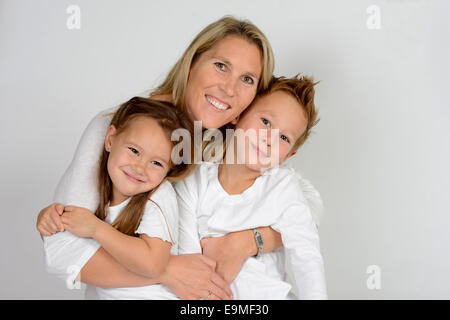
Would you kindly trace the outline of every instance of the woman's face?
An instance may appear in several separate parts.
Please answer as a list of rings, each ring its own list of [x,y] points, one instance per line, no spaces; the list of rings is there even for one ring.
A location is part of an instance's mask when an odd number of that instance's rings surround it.
[[[186,89],[186,103],[188,111],[193,120],[202,120],[202,126],[209,129],[218,128],[234,120],[251,102],[255,97],[262,70],[262,57],[258,47],[241,38],[234,36],[228,36],[200,56],[191,67]]]

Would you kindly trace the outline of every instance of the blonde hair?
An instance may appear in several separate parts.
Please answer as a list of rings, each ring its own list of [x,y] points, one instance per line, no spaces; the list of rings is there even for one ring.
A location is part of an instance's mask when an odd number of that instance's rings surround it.
[[[314,82],[312,77],[310,77],[297,75],[291,78],[279,77],[273,77],[267,89],[260,93],[258,97],[262,97],[277,91],[282,91],[287,93],[294,97],[301,107],[307,120],[307,125],[305,130],[299,138],[294,143],[290,151],[296,151],[307,139],[311,133],[312,128],[319,122],[318,111],[314,102],[315,91],[314,86],[320,82]]]
[[[152,92],[151,96],[166,94],[171,94],[173,104],[186,112],[185,95],[188,78],[191,67],[201,54],[210,49],[220,41],[228,36],[236,36],[246,40],[250,43],[254,44],[259,48],[262,58],[262,70],[260,79],[257,88],[258,92],[267,88],[273,73],[274,67],[274,58],[271,46],[265,35],[253,24],[247,20],[239,20],[231,16],[226,16],[212,23],[203,29],[194,39],[181,57],[172,68],[163,83]]]

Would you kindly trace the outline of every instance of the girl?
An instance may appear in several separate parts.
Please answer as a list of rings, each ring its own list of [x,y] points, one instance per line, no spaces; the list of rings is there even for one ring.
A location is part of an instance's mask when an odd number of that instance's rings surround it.
[[[192,125],[183,114],[169,103],[143,98],[135,97],[125,103],[115,112],[107,132],[99,164],[98,187],[100,202],[94,214],[89,209],[67,205],[61,218],[64,228],[75,236],[94,239],[98,244],[91,246],[92,250],[97,250],[100,245],[116,260],[132,272],[150,278],[157,278],[164,270],[171,254],[177,254],[178,230],[178,213],[174,191],[170,183],[165,180],[181,180],[194,166],[189,164],[174,165],[171,160],[171,152],[174,144],[170,139],[172,131],[182,127],[192,131]],[[88,291],[96,289],[99,298],[118,299],[167,299],[176,297],[159,285],[145,287],[110,289],[88,287]],[[164,194],[165,201],[156,201],[151,196],[157,189]],[[81,269],[83,262],[74,265],[74,269]]]

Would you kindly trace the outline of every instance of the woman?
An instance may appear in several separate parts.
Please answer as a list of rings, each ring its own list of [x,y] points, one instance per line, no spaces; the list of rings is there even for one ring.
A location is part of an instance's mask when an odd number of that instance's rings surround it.
[[[235,120],[239,115],[252,101],[258,92],[266,88],[271,78],[274,66],[273,54],[269,42],[261,31],[248,21],[241,21],[231,17],[224,17],[208,26],[199,33],[169,73],[166,79],[150,96],[155,99],[169,101],[186,112],[192,120],[201,120],[204,128],[220,128]],[[200,299],[208,297],[224,299],[230,298],[231,292],[228,286],[237,274],[246,258],[258,254],[258,248],[252,229],[228,234],[223,237],[202,240],[203,254],[171,256],[166,272],[159,279],[150,279],[132,273],[116,262],[102,247],[92,255],[81,269],[81,282],[103,287],[138,286],[161,283],[167,286],[178,296],[183,299]],[[98,204],[96,192],[96,161],[100,156],[89,151],[99,149],[93,144],[101,143],[105,135],[107,124],[98,115],[90,124],[83,135],[72,163],[61,180],[56,193],[56,200],[66,204],[72,204],[90,209]],[[62,212],[62,206],[56,203],[40,211],[37,226],[42,235],[50,235],[63,229],[59,216]],[[67,254],[82,255],[86,252],[74,250],[67,239],[71,235],[65,231],[45,239],[51,245]],[[279,248],[282,244],[280,235],[270,228],[261,226],[258,230],[264,240],[264,252],[269,252]],[[315,208],[320,202],[319,194],[304,180],[305,195]],[[73,241],[79,243],[90,240],[80,238]]]

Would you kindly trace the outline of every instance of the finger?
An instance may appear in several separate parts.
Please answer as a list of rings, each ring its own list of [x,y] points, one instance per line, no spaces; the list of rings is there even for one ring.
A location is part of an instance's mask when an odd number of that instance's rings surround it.
[[[51,236],[51,235],[46,229],[39,227],[38,226],[38,230],[41,236]]]
[[[201,290],[197,295],[197,300],[209,300],[211,298],[212,294],[213,293],[209,290]]]
[[[55,206],[55,208],[59,215],[62,215],[64,211],[64,206],[62,204],[58,203]]]
[[[67,230],[67,227],[70,226],[70,221],[69,217],[67,217],[63,215],[61,218],[61,221],[63,225],[63,228]]]
[[[47,230],[53,234],[58,232],[59,230],[56,224],[50,219],[46,222],[47,228]]]
[[[64,229],[70,232],[71,232],[71,228],[70,225],[66,224],[63,223]]]
[[[216,273],[213,273],[210,280],[213,285],[212,286],[210,290],[211,291],[216,295],[222,299],[231,299],[233,298],[233,294],[227,282],[221,277]]]
[[[64,209],[65,212],[70,212],[75,210],[77,208],[74,206],[65,206]]]
[[[215,270],[217,264],[216,261],[210,258],[203,255],[201,257],[204,262],[214,270]]]
[[[209,299],[210,300],[222,300],[220,298],[213,293],[212,293]]]
[[[51,215],[52,222],[56,225],[58,231],[64,231],[64,227],[63,227],[60,214],[55,210]]]

